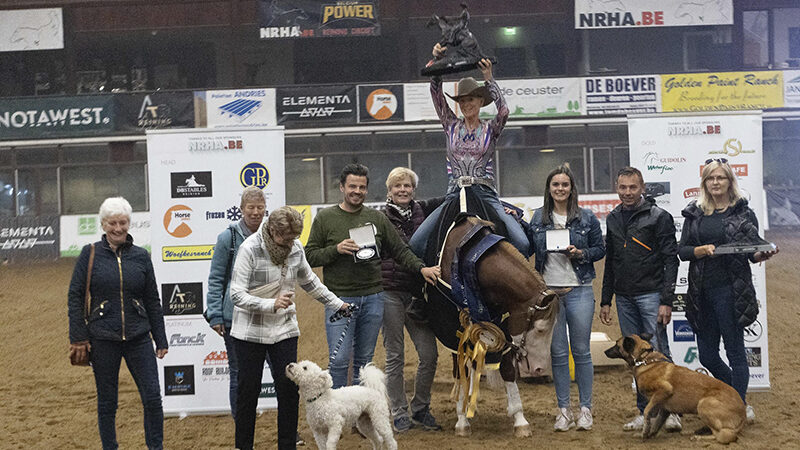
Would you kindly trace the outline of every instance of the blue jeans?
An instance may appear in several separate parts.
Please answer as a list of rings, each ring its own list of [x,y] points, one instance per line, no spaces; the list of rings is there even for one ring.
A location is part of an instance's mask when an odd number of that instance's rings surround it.
[[[383,292],[365,296],[353,297],[340,297],[344,302],[354,305],[358,305],[360,309],[349,318],[342,318],[335,322],[331,323],[328,318],[337,311],[331,308],[326,308],[325,323],[326,333],[329,351],[329,371],[332,378],[334,389],[347,385],[347,378],[351,357],[354,365],[353,376],[353,384],[358,385],[360,368],[370,362],[373,357],[378,335],[380,331],[383,319]]]
[[[476,196],[484,203],[494,208],[504,224],[508,234],[509,241],[526,257],[530,256],[529,249],[530,243],[522,227],[513,216],[506,213],[495,191],[488,187],[480,185],[473,185],[472,189]],[[445,201],[429,215],[411,237],[409,245],[415,254],[424,258],[427,242],[430,235],[434,230],[445,207],[451,201],[458,201],[460,189],[456,187],[448,191]]]
[[[657,326],[657,320],[660,303],[660,291],[629,296],[616,295],[618,316],[622,335],[627,336],[634,334],[649,333],[653,335],[651,343],[656,350],[665,355],[668,359],[672,359],[665,326]],[[647,404],[647,400],[637,389],[637,407],[641,413]]]
[[[578,386],[580,407],[592,408],[593,369],[590,345],[591,331],[595,302],[591,284],[575,287],[561,299],[560,309],[554,328],[551,349],[553,379],[559,408],[568,408],[570,404],[570,393],[569,352],[571,348],[575,364],[575,378]],[[569,328],[569,339],[567,335],[567,324]]]
[[[121,359],[125,358],[126,364],[138,388],[143,406],[145,438],[147,448],[151,450],[161,450],[163,443],[163,413],[156,358],[150,334],[147,333],[128,341],[115,341],[91,339],[91,360],[96,383],[97,395],[98,426],[103,449],[110,450],[119,448],[116,438],[115,420],[118,403],[118,382]]]
[[[225,333],[223,337],[227,353],[229,372],[229,400],[231,409],[231,413],[234,420],[236,419],[237,403],[238,371],[238,359],[235,346],[233,342],[233,338],[230,336],[231,324],[225,323]]]
[[[749,367],[747,361],[744,340],[743,328],[738,325],[734,308],[734,296],[731,286],[727,284],[713,288],[703,289],[701,308],[704,313],[698,325],[702,328],[696,332],[699,359],[701,364],[709,370],[713,376],[731,386],[737,391],[744,402],[749,381]],[[723,361],[719,354],[720,336],[723,340],[726,354],[730,367]]]

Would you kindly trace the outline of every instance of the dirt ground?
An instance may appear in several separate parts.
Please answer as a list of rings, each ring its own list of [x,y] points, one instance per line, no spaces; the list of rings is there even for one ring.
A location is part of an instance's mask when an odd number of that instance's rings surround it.
[[[74,260],[68,259],[46,264],[0,267],[0,302],[3,312],[0,340],[4,361],[0,397],[4,410],[0,417],[0,449],[77,449],[100,448],[96,422],[95,384],[89,368],[70,367],[67,357],[68,344],[66,294]],[[719,448],[713,441],[693,441],[691,432],[701,425],[695,416],[684,417],[684,432],[676,434],[661,433],[644,444],[640,437],[622,431],[621,425],[636,414],[630,373],[622,367],[596,368],[594,387],[594,427],[592,431],[555,433],[552,429],[556,407],[553,385],[520,384],[526,416],[532,425],[533,438],[514,439],[503,393],[482,389],[477,416],[472,422],[472,438],[456,438],[453,433],[455,421],[454,405],[448,398],[452,386],[450,355],[440,347],[440,362],[434,386],[432,410],[445,430],[437,433],[413,430],[397,437],[400,449],[478,449],[489,448],[518,449],[547,446],[554,448]],[[755,409],[758,421],[744,430],[734,448],[794,448],[800,440],[800,394],[800,363],[793,343],[800,318],[797,299],[800,286],[800,232],[768,232],[767,237],[779,245],[782,252],[767,264],[769,349],[771,391],[748,394],[748,399]],[[234,424],[229,416],[191,416],[185,419],[169,418],[165,420],[165,449],[221,449],[233,447]],[[134,382],[123,364],[117,420],[118,438],[121,448],[143,448],[142,408]],[[298,298],[298,313],[302,333],[299,346],[299,359],[310,359],[325,367],[327,356],[320,304],[306,298]],[[276,412],[270,411],[257,419],[256,448],[276,448]],[[350,434],[344,435],[340,448],[370,448],[368,442]],[[416,366],[415,354],[407,337],[406,378],[411,380]],[[617,323],[607,327],[595,320],[594,331],[606,331],[614,340],[620,335]],[[314,448],[301,406],[300,432]],[[386,358],[380,340],[374,361],[382,367]],[[577,399],[577,387],[573,384],[573,400]],[[412,382],[407,382],[407,392],[413,388]]]

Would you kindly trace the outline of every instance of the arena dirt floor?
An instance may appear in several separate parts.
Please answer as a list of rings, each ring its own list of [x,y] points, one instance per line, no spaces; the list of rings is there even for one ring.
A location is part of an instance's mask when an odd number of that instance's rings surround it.
[[[0,416],[0,449],[100,449],[96,420],[95,386],[89,369],[69,366],[68,358],[66,294],[74,260],[68,259],[40,265],[0,267],[0,302],[3,312],[0,340],[4,364],[0,395],[4,411]],[[622,367],[596,368],[594,387],[594,429],[588,432],[554,433],[552,427],[556,408],[553,385],[520,384],[526,415],[532,426],[533,438],[514,439],[503,393],[482,389],[477,418],[472,421],[473,437],[459,439],[452,434],[456,416],[449,395],[452,386],[450,354],[442,349],[434,387],[432,409],[445,431],[429,432],[413,430],[397,437],[400,449],[449,449],[606,448],[690,448],[721,447],[711,440],[693,441],[691,432],[701,425],[696,416],[685,417],[683,433],[661,433],[645,443],[635,434],[623,432],[620,426],[636,414],[629,371]],[[800,322],[800,275],[800,233],[796,232],[769,232],[767,237],[780,245],[781,253],[767,265],[769,349],[771,390],[748,395],[757,415],[756,423],[745,428],[734,448],[762,449],[795,448],[800,440],[800,358],[797,354],[797,327]],[[165,445],[166,449],[232,449],[234,428],[229,415],[165,419]],[[119,443],[122,449],[144,448],[141,405],[135,385],[126,369],[122,370],[117,422]],[[302,332],[299,349],[299,359],[310,359],[325,367],[327,358],[320,305],[304,296],[298,299],[298,314]],[[256,448],[276,448],[276,412],[268,411],[257,420]],[[339,448],[370,449],[369,442],[346,433]],[[406,378],[412,379],[417,360],[407,337]],[[620,335],[617,323],[607,327],[595,320],[594,330],[607,332],[614,340]],[[300,432],[313,449],[313,440],[301,406]],[[380,340],[374,360],[382,367],[385,360]],[[573,384],[573,399],[577,398],[577,387]]]

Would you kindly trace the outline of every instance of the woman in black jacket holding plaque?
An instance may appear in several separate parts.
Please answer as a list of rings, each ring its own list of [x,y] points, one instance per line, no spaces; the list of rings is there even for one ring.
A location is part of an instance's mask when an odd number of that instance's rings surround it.
[[[163,415],[156,357],[163,358],[168,350],[163,314],[151,259],[146,249],[133,245],[133,239],[128,233],[132,208],[123,197],[107,198],[100,207],[100,217],[104,234],[100,241],[84,247],[76,263],[69,289],[68,299],[70,350],[70,357],[73,363],[79,363],[89,355],[96,382],[98,409],[98,425],[103,449],[117,449],[115,419],[118,401],[118,383],[120,363],[123,356],[136,384],[142,400],[144,415],[145,440],[148,449],[162,449],[163,433]]]
[[[749,370],[745,350],[743,329],[757,319],[758,306],[749,263],[764,262],[779,250],[746,254],[714,255],[718,245],[733,243],[751,243],[758,232],[758,224],[755,214],[741,194],[735,175],[725,159],[707,160],[702,172],[700,193],[698,199],[690,203],[681,213],[685,217],[679,248],[679,257],[685,261],[690,261],[686,310],[686,316],[696,334],[699,360],[714,376],[735,388],[744,402],[749,379]],[[729,365],[722,360],[719,354],[720,337],[723,341]],[[752,406],[747,406],[747,417],[750,422],[755,418]]]

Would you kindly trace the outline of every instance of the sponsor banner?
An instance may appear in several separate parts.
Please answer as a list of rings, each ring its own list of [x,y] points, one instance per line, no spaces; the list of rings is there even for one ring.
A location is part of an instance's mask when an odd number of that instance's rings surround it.
[[[194,365],[180,365],[178,366],[164,366],[163,370],[164,378],[165,396],[186,395],[195,395],[196,386],[194,374]]]
[[[6,261],[13,262],[52,260],[59,258],[59,216],[19,216],[8,218],[0,218],[0,264]]]
[[[149,94],[119,93],[114,95],[117,106],[116,122],[118,131],[135,131],[142,132],[149,129],[178,128],[191,128],[195,127],[194,98],[191,92],[157,92]]]
[[[611,1],[607,0],[600,1],[592,0],[575,0],[575,29],[597,29],[643,27],[683,26],[733,25],[733,0],[615,0]]]
[[[389,85],[357,85],[358,103],[358,123],[373,122],[400,122],[404,121],[403,103],[403,84],[393,84]]]
[[[784,103],[784,107],[791,107],[796,108],[800,107],[800,70],[788,70],[783,72]]]
[[[697,198],[700,191],[701,170],[708,158],[726,158],[734,170],[741,189],[762,225],[760,230],[762,237],[766,215],[763,188],[763,165],[762,122],[760,113],[712,113],[684,116],[676,114],[629,116],[630,164],[642,170],[648,193],[654,196],[658,205],[673,215],[679,240],[683,222],[681,211],[689,202]],[[767,306],[764,266],[752,265],[753,281],[760,306],[757,321],[745,330],[746,346],[759,349],[753,357],[760,365],[751,365],[750,389],[767,389],[770,385],[769,378],[767,330]],[[701,368],[697,355],[696,343],[691,339],[685,316],[686,293],[688,288],[688,262],[682,262],[678,272],[673,320],[668,331],[674,361],[694,369]]]
[[[314,123],[329,124],[333,123],[340,124],[351,124],[356,122],[357,111],[356,90],[354,85],[336,85],[334,86],[312,86],[285,88],[277,88],[276,93],[276,112],[278,124],[290,126],[295,125],[307,126]]]
[[[63,16],[61,8],[50,8],[46,9],[28,9],[0,11],[0,52],[64,49],[64,39]]]
[[[157,364],[164,368],[162,380],[170,390],[165,391],[164,410],[167,415],[229,412],[228,390],[229,376],[228,360],[223,339],[210,329],[202,314],[205,309],[210,263],[217,237],[228,225],[241,219],[242,213],[239,207],[244,186],[256,186],[264,191],[268,212],[285,204],[284,132],[282,128],[251,128],[231,129],[156,130],[147,132],[148,176],[152,222],[151,232],[153,265],[158,280],[171,352]],[[166,367],[193,368],[193,394],[174,380],[175,375],[167,372]],[[259,409],[276,407],[276,398],[259,399]],[[262,383],[272,383],[270,371],[265,369]]]
[[[587,78],[583,78],[583,92],[582,103],[586,106],[586,115],[620,115],[661,112],[661,80],[659,75],[645,75],[643,76],[622,76]]]
[[[379,5],[378,0],[354,0],[344,1],[322,0],[258,0],[259,35],[261,39],[309,38],[319,37],[380,36]]]
[[[734,72],[661,75],[662,107],[663,111],[688,112],[754,110],[761,110],[771,108],[779,108],[784,106],[783,75],[781,71],[760,71],[758,72]]]
[[[219,90],[198,92],[194,95],[204,97],[207,128],[244,127],[260,127],[273,126],[277,124],[275,105],[276,91],[271,88],[263,88],[259,89]]]
[[[0,100],[0,140],[39,138],[68,137],[110,134],[114,129],[114,97],[110,95],[93,95],[87,96],[7,99]]]
[[[99,241],[104,233],[99,216],[95,215],[78,215],[60,216],[60,257],[77,257],[84,246]],[[129,234],[133,237],[135,245],[150,250],[150,212],[133,212],[130,219]]]
[[[581,79],[577,78],[551,79],[499,80],[498,84],[507,103],[510,113],[509,118],[535,118],[586,115],[586,110],[581,97]],[[496,108],[493,103],[481,109],[481,118],[493,118],[496,114]],[[456,114],[461,113],[455,108]]]
[[[403,87],[403,104],[406,122],[417,121],[438,121],[439,119],[431,98],[430,87],[430,83],[406,83]],[[442,88],[445,94],[455,95],[457,82],[443,82]],[[446,96],[445,97],[447,102],[452,110],[456,110],[456,103]]]

